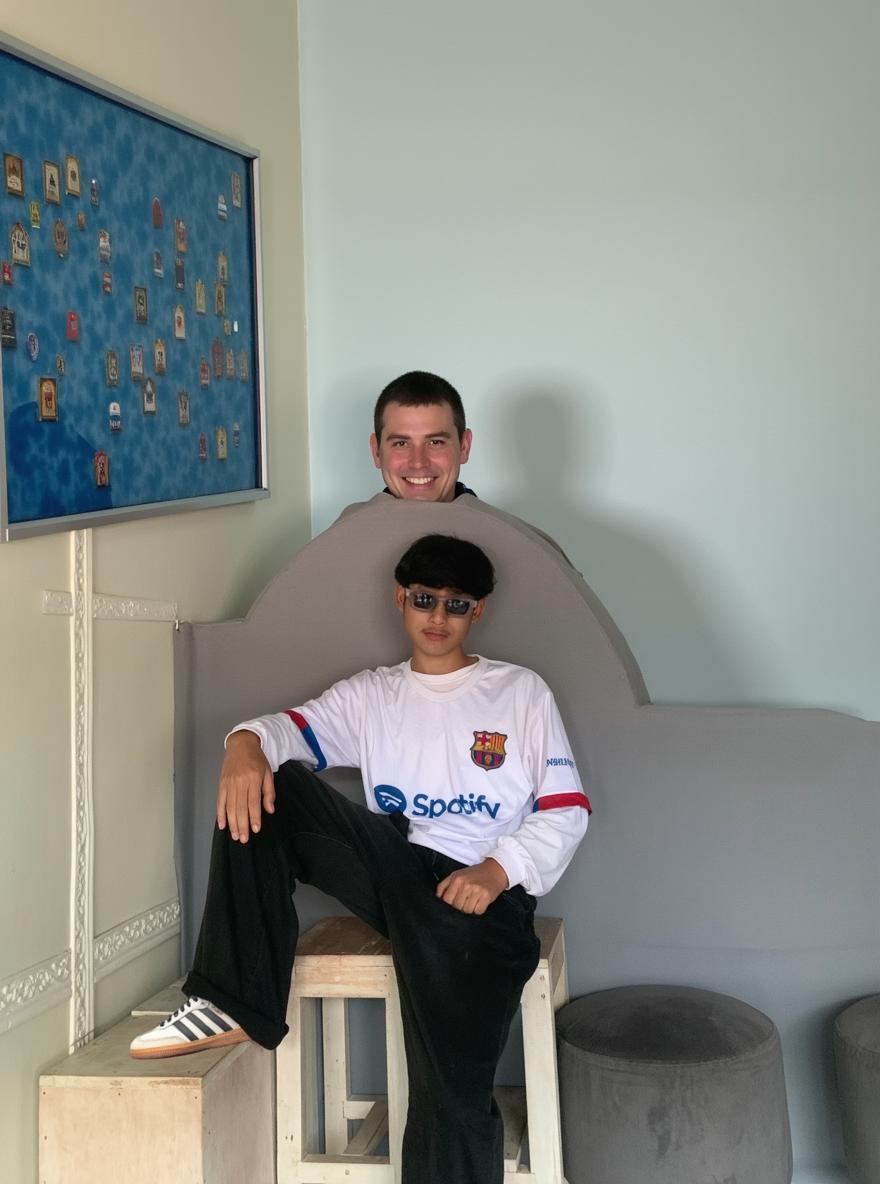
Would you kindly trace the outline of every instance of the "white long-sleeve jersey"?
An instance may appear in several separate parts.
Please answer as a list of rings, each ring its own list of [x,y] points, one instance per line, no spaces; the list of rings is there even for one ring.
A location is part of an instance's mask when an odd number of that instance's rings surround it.
[[[430,676],[412,672],[410,662],[363,671],[332,686],[318,698],[283,712],[244,722],[236,728],[256,732],[273,771],[290,758],[309,764],[318,772],[327,767],[355,767],[361,770],[368,808],[374,812],[403,812],[409,820],[409,839],[472,866],[491,856],[505,869],[511,887],[520,883],[533,895],[547,894],[564,871],[586,831],[590,809],[552,693],[544,681],[529,669],[480,657],[475,664],[449,675]]]

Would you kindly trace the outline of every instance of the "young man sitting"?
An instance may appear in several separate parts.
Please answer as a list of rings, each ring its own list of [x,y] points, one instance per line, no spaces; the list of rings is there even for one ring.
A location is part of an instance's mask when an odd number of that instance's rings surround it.
[[[295,709],[243,723],[230,734],[221,775],[207,903],[184,1006],[131,1044],[133,1057],[167,1056],[250,1038],[273,1049],[286,1033],[285,1017],[298,930],[292,897],[297,881],[317,885],[390,939],[400,995],[409,1077],[409,1110],[403,1150],[403,1184],[502,1184],[503,1125],[492,1093],[494,1075],[523,986],[535,969],[540,948],[532,927],[536,896],[549,892],[568,864],[587,827],[588,805],[552,694],[540,677],[526,668],[467,654],[464,644],[494,585],[493,566],[480,547],[452,537],[429,534],[410,546],[395,569],[395,597],[413,656],[397,666],[362,671]],[[326,767],[360,767],[368,806],[353,804],[314,775]]]

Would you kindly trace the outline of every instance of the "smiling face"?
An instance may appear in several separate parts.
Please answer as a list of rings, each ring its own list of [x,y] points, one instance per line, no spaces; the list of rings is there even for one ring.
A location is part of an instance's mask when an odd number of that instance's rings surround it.
[[[409,591],[425,591],[434,594],[439,600],[430,611],[416,609],[406,594],[407,589],[398,584],[395,588],[395,600],[402,615],[404,628],[412,644],[412,669],[417,672],[431,674],[447,674],[471,664],[477,659],[467,656],[463,647],[473,622],[479,619],[484,611],[485,599],[478,601],[475,607],[464,616],[449,615],[445,606],[444,599],[465,595],[458,590],[449,588],[437,589],[414,583]]]
[[[385,409],[380,441],[373,433],[370,443],[375,466],[380,469],[389,491],[397,498],[432,502],[453,500],[460,467],[468,460],[472,433],[466,428],[460,441],[453,420],[452,411],[448,403],[407,406],[392,401]]]

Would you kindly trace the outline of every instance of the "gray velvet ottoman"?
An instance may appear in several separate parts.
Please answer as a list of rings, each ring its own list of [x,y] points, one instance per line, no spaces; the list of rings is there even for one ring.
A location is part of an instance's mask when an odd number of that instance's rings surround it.
[[[791,1141],[778,1030],[767,1016],[733,997],[694,988],[649,985],[610,989],[576,999],[557,1012],[557,1022],[564,1170],[568,1184],[790,1184],[792,1173]]]
[[[834,1025],[834,1048],[847,1168],[853,1184],[878,1184],[880,1180],[880,996],[871,996],[848,1006],[837,1018]]]

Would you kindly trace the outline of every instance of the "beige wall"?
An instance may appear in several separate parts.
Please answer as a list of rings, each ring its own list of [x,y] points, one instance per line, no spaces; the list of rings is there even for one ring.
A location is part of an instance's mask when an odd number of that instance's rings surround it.
[[[180,618],[206,620],[242,613],[276,568],[309,537],[307,438],[295,3],[285,0],[263,0],[259,7],[229,3],[112,0],[31,0],[27,5],[0,0],[0,30],[261,152],[263,246],[271,498],[265,502],[94,529],[86,569],[96,593],[177,604]],[[42,612],[43,590],[72,590],[71,535],[62,534],[0,546],[0,648],[5,676],[0,681],[0,738],[4,824],[0,829],[0,1181],[29,1184],[36,1179],[37,1072],[66,1052],[71,1006],[63,968],[71,943],[72,690],[71,617]],[[82,664],[93,673],[93,744],[87,751],[93,804],[94,886],[90,907],[96,939],[139,919],[141,934],[157,921],[158,909],[177,897],[172,854],[172,629],[168,621],[96,620]],[[106,1026],[176,972],[175,931],[159,923],[159,944],[145,954],[137,941],[121,940],[121,955],[104,966],[94,992],[94,1025]],[[41,989],[55,975],[56,991]]]

